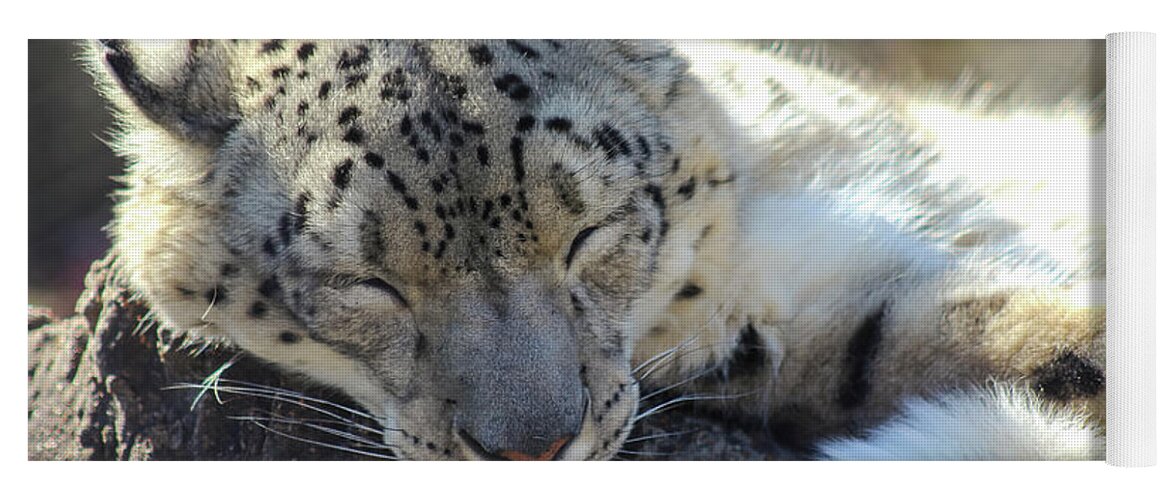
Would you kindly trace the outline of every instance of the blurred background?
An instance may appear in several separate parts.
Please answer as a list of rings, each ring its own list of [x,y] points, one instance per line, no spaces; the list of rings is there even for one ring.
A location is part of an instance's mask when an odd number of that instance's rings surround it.
[[[117,184],[111,179],[120,169],[118,161],[103,142],[111,125],[110,115],[93,87],[93,80],[77,65],[78,43],[70,40],[30,40],[28,83],[29,107],[28,143],[29,171],[29,261],[28,265],[29,303],[52,308],[57,314],[65,314],[71,311],[91,261],[102,256],[109,245],[102,228],[111,218],[111,194]]]
[[[111,179],[123,168],[104,143],[112,124],[107,108],[93,89],[92,80],[77,64],[78,43],[70,40],[29,40],[29,110],[29,261],[28,265],[29,303],[52,308],[60,316],[71,312],[91,261],[104,255],[109,243],[102,229],[111,219],[112,193],[117,184]],[[961,80],[991,82],[1011,92],[1014,101],[1050,106],[1070,97],[1083,100],[1098,99],[1105,85],[1105,45],[1103,40],[834,40],[830,41],[750,42],[764,50],[782,51],[815,63],[860,72],[869,80],[909,88],[950,84]]]

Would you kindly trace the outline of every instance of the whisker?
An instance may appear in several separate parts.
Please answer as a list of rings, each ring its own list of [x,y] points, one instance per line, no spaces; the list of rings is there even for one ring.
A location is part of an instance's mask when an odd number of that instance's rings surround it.
[[[224,379],[222,380],[234,384],[269,390],[279,394],[301,398],[309,401],[326,405],[338,409],[378,422],[379,420],[376,416],[364,411],[328,400],[312,397],[296,391],[285,388],[268,386],[242,380],[230,379]]]
[[[247,421],[269,432],[286,438],[305,443],[321,446],[335,450],[388,460],[398,460],[396,456],[377,453],[368,451],[349,448],[342,446],[329,443],[321,442],[293,435],[276,430],[260,422],[254,417],[227,417],[236,420]]]
[[[200,391],[193,400],[191,405],[188,411],[193,411],[198,403],[210,388],[213,392],[216,397],[217,402],[222,405],[223,401],[219,397],[218,392],[213,389],[218,384],[222,374],[228,370],[236,362],[243,356],[243,352],[236,354],[205,378],[200,385]]]
[[[658,370],[670,365],[671,358],[676,358],[688,355],[697,352],[701,352],[707,350],[709,346],[698,345],[687,350],[675,353],[675,355],[670,358],[665,358],[655,365],[650,368],[637,379],[641,382],[645,380]]]
[[[675,355],[673,355],[678,349],[682,347],[683,343],[667,351],[672,355],[662,359],[644,373],[638,376],[637,371],[648,362],[645,362],[634,371],[639,381],[646,379],[652,373],[667,363],[664,362]],[[701,331],[711,325],[721,314],[726,309],[728,302],[721,302],[709,316],[709,318],[701,325],[695,328],[696,331]],[[698,333],[687,340],[685,343],[690,343],[699,338],[700,334]],[[735,296],[731,302],[735,303]],[[656,358],[664,353],[660,353]],[[702,349],[703,345],[698,347]],[[683,354],[691,354],[689,352]]]
[[[330,427],[296,419],[284,417],[274,414],[270,414],[264,418],[271,422],[295,425],[300,425],[361,444],[375,448],[393,450],[394,447],[386,443],[374,441],[369,438]]]
[[[646,360],[632,370],[632,373],[637,373],[648,365],[666,356],[670,355],[679,349],[699,339],[699,335],[697,334],[657,354]]]
[[[351,422],[353,421],[335,413],[290,397],[263,391],[256,389],[233,387],[224,387],[220,386],[218,390],[225,393],[246,396],[256,397],[293,404],[328,416],[343,422]],[[181,385],[168,387],[163,389],[185,389],[197,388],[200,386],[193,384],[179,384]],[[384,428],[380,431],[355,423],[354,425],[376,432],[389,431],[398,432],[402,432],[402,429]],[[340,405],[334,404],[330,406],[334,406],[346,408]]]
[[[648,435],[626,440],[625,444],[628,444],[642,442],[658,439],[680,436],[697,432],[700,430],[698,429],[694,429],[690,430],[669,432]]]
[[[635,416],[634,422],[639,421],[647,417],[657,414],[684,403],[697,401],[726,400],[736,399],[750,395],[758,391],[756,391],[734,395],[698,395],[682,396],[660,404]]]
[[[640,402],[648,400],[658,395],[662,394],[671,390],[695,381],[707,375],[716,371],[722,367],[719,365],[714,365],[714,366],[704,369],[689,377],[678,382],[656,390],[644,396],[640,397]]]
[[[296,391],[238,380],[228,379],[217,380],[215,389],[235,389],[239,391],[249,391],[254,395],[276,395],[305,400],[321,404],[348,412],[354,415],[366,418],[378,422],[377,418],[361,410],[323,399],[312,397]],[[193,384],[177,384],[163,389],[195,388]],[[224,386],[221,382],[227,382],[236,386]]]
[[[640,451],[635,451],[620,449],[615,453],[619,455],[643,456],[662,457],[670,456],[673,454],[664,452]]]

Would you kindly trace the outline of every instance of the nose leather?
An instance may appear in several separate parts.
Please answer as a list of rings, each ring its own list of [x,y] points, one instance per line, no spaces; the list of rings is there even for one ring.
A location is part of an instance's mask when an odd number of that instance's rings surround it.
[[[512,451],[508,450],[499,452],[499,456],[508,460],[519,461],[544,461],[553,460],[561,449],[569,442],[572,436],[565,436],[554,441],[547,450],[536,456],[529,455],[519,451]]]

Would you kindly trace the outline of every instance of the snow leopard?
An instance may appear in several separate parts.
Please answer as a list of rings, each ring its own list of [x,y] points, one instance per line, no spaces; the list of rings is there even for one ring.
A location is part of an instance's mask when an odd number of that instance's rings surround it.
[[[907,93],[858,81],[839,71],[725,42],[618,40],[105,40],[87,44],[85,60],[118,117],[112,145],[128,164],[109,231],[119,273],[165,328],[199,339],[217,339],[351,397],[380,422],[385,446],[402,459],[609,460],[620,450],[652,394],[680,394],[666,404],[689,402],[780,428],[819,459],[1099,459],[1104,453],[1105,362],[1101,219],[1093,209],[1093,168],[1100,131],[1086,108],[983,110],[978,90]]]

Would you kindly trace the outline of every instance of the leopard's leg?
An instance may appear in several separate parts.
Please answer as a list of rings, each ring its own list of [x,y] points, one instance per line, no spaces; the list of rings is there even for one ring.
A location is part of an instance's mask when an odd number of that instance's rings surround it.
[[[889,309],[889,344],[875,351],[869,381],[880,381],[860,417],[880,425],[858,433],[853,438],[822,443],[818,452],[831,458],[870,459],[1101,459],[1104,453],[1105,377],[1104,309],[1069,299],[1067,289],[1024,289],[972,295],[959,291],[938,301],[929,296],[933,286],[905,296],[909,303]],[[933,381],[948,379],[944,374],[961,375],[952,383],[941,385]],[[888,420],[881,417],[893,406],[896,410]]]

